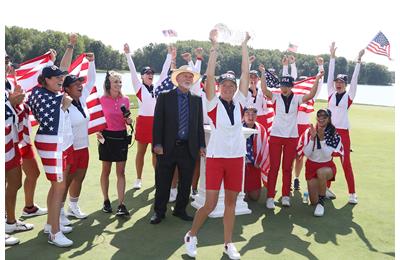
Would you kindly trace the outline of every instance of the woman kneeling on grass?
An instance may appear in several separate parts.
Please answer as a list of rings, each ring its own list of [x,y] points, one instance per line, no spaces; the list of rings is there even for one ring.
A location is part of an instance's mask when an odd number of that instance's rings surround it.
[[[305,172],[311,204],[316,206],[314,213],[314,216],[320,217],[324,215],[324,202],[326,194],[327,181],[334,181],[336,173],[336,167],[332,159],[333,154],[341,149],[341,139],[331,121],[331,111],[328,109],[320,109],[317,113],[317,123],[315,128],[311,123],[311,127],[307,130],[299,141],[300,146],[304,146],[303,154],[308,158],[305,165]]]

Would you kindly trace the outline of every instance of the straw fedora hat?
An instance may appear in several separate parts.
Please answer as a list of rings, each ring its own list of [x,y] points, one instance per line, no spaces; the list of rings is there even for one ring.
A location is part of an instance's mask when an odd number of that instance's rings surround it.
[[[176,86],[178,86],[178,83],[176,79],[179,74],[184,73],[191,73],[193,76],[193,84],[199,80],[201,76],[199,73],[193,71],[193,68],[187,65],[183,65],[185,66],[182,66],[178,69],[173,70],[171,77],[172,83]]]

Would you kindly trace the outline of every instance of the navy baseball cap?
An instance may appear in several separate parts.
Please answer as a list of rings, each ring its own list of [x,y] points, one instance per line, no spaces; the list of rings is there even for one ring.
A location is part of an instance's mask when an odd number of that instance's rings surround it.
[[[348,76],[345,74],[338,74],[334,81],[341,81],[345,83],[346,84],[347,84]]]
[[[248,107],[244,107],[243,112],[244,113],[247,111],[253,111],[256,115],[258,111],[257,110],[254,106],[250,106]]]
[[[236,85],[237,85],[236,80],[236,79],[235,75],[228,72],[227,73],[220,75],[218,79],[218,83],[221,84],[225,81],[227,80],[231,81]]]
[[[141,75],[147,74],[149,73],[154,74],[154,71],[151,67],[148,66],[144,67],[141,71]]]
[[[74,75],[67,75],[64,80],[63,84],[63,88],[69,87],[72,84],[77,81],[81,81],[82,82],[86,79],[83,77],[78,77]]]
[[[248,73],[251,75],[257,75],[255,76],[259,77],[259,74],[257,70],[252,70]]]
[[[61,71],[57,66],[53,65],[54,66],[48,66],[43,68],[42,71],[42,76],[45,78],[50,78],[54,76],[66,75],[67,73],[67,71]]]
[[[293,81],[294,81],[293,77],[289,76],[282,76],[280,79],[279,86],[282,87],[293,87]]]

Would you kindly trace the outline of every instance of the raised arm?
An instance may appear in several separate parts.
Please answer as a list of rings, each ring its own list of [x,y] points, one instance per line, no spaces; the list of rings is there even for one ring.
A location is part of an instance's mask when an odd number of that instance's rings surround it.
[[[77,34],[73,33],[72,32],[69,36],[69,43],[67,44],[67,48],[64,54],[60,63],[60,70],[65,71],[67,71],[70,65],[71,65],[73,53],[74,48],[77,42],[77,38],[78,38]]]
[[[297,68],[295,62],[295,57],[292,55],[290,55],[288,59],[289,59],[289,63],[291,68],[291,76],[292,76],[294,80],[296,80],[298,75],[297,70]]]
[[[203,58],[202,52],[203,54],[203,49],[201,48],[196,48],[195,52],[196,58],[196,62],[194,65],[192,59],[191,61],[190,59],[190,63],[193,64],[193,66],[192,67],[195,72],[200,73],[201,69],[201,66]],[[200,84],[200,80],[199,80],[191,87],[190,91],[194,94],[200,96],[201,96],[201,92],[202,90]],[[188,65],[192,66],[190,64]]]
[[[318,71],[323,71],[324,69],[323,64],[324,66],[324,61],[322,57],[317,57],[316,60],[316,62],[318,66]],[[315,97],[319,97],[318,96],[322,88],[324,80],[324,76],[322,77],[321,78],[318,83],[318,87],[317,92],[315,96]]]
[[[309,93],[304,95],[302,99],[303,104],[304,103],[311,99],[316,95],[318,88],[320,79],[323,77],[324,73],[323,69],[321,72],[320,70],[316,77],[316,79],[314,83],[312,88]]]
[[[249,57],[249,70],[251,70],[252,65],[256,59],[255,55],[253,55]]]
[[[246,36],[244,41],[242,43],[242,55],[241,74],[239,86],[239,90],[244,96],[245,98],[248,94],[249,82],[249,62],[248,49],[247,44],[250,39],[250,36],[248,32],[246,32]]]
[[[85,85],[82,92],[82,96],[83,100],[87,100],[86,99],[90,94],[95,84],[96,80],[96,71],[95,64],[94,59],[95,61],[94,54],[92,53],[87,53],[86,56],[89,62],[89,65],[87,78],[88,80]]]
[[[162,82],[168,75],[169,68],[171,67],[172,55],[172,48],[168,48],[168,53],[164,63],[162,69],[159,79],[156,84],[156,86],[160,85]]]
[[[129,45],[126,42],[124,45],[124,52],[127,59],[128,65],[130,70],[132,82],[135,93],[135,94],[138,92],[142,85],[142,83],[138,77],[136,68],[131,56],[130,49]]]
[[[261,84],[261,89],[264,95],[270,99],[272,99],[272,93],[267,87],[265,71],[265,66],[262,64],[259,65],[259,69],[261,76],[261,81],[260,86]]]
[[[357,61],[352,77],[349,90],[349,96],[351,100],[354,100],[356,94],[357,88],[358,77],[360,69],[361,63],[361,59],[365,52],[365,49],[362,49],[359,53]]]
[[[205,88],[206,88],[206,96],[209,101],[211,101],[215,96],[215,73],[217,54],[218,46],[217,39],[218,35],[218,31],[216,29],[212,29],[210,33],[209,37],[212,46],[210,50],[209,60],[208,61],[206,73],[207,76]]]
[[[335,42],[332,42],[332,43],[330,47],[330,59],[328,73],[327,85],[328,89],[328,97],[332,95],[335,91],[334,86],[334,79],[335,61],[335,54],[337,47],[335,47]]]
[[[289,76],[288,65],[288,59],[286,55],[284,55],[281,62],[282,62],[282,67],[283,65],[282,72],[282,76]]]

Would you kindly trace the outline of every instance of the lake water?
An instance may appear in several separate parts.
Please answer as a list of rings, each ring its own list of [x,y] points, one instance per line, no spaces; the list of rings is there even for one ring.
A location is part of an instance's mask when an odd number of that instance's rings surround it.
[[[387,86],[365,85],[358,85],[357,89],[357,93],[355,99],[353,103],[374,105],[391,106],[395,105],[395,86]],[[123,83],[122,92],[125,94],[134,94],[130,73],[123,73],[122,81]],[[101,96],[103,93],[103,85],[105,77],[105,73],[97,73],[96,81],[96,85],[99,93]],[[327,100],[327,88],[325,83],[316,99]],[[159,75],[155,75],[153,82],[157,82]]]

